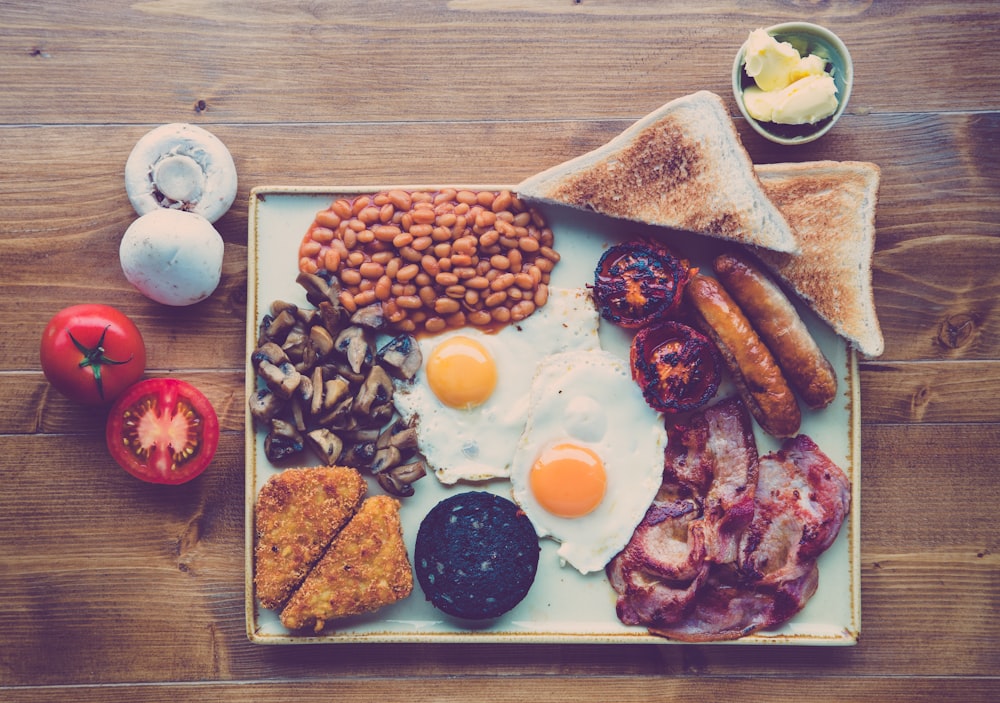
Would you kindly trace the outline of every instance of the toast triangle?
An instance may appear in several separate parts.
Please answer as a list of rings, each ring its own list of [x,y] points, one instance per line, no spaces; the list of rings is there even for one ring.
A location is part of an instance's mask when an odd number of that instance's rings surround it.
[[[796,252],[799,248],[790,224],[763,192],[752,164],[722,99],[712,92],[701,91],[673,100],[646,116],[601,147],[553,167],[521,182],[515,189],[520,197],[594,211],[613,217],[677,229],[785,252]]]
[[[818,161],[812,162],[758,165],[756,171],[768,196],[783,212],[795,230],[801,250],[800,254],[788,254],[758,249],[756,253],[762,262],[839,334],[867,357],[877,357],[884,352],[884,339],[875,308],[872,281],[872,266],[875,238],[875,217],[881,171],[876,164],[856,161]]]

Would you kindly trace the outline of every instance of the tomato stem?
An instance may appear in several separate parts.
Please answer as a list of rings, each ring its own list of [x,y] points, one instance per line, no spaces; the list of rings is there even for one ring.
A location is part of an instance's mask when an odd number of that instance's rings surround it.
[[[106,356],[104,346],[105,337],[110,325],[103,329],[100,339],[94,347],[87,347],[76,339],[71,332],[67,330],[67,334],[77,349],[83,356],[79,364],[79,368],[88,368],[92,369],[99,396],[103,401],[104,395],[101,369],[103,365],[119,365],[127,363],[133,359],[132,353],[126,360],[115,360]]]

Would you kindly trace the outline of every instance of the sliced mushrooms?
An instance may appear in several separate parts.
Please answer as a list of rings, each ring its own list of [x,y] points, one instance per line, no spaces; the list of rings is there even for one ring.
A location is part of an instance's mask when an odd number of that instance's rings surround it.
[[[339,286],[318,275],[302,274],[298,279],[314,309],[275,300],[259,326],[256,348],[251,352],[251,365],[259,379],[258,388],[249,399],[250,412],[259,428],[267,428],[264,446],[269,461],[286,464],[307,451],[326,464],[344,464],[371,471],[385,491],[402,497],[413,494],[412,483],[426,474],[426,464],[418,452],[415,430],[403,422],[392,403],[394,379],[412,379],[421,364],[419,346],[410,335],[396,336],[376,352],[374,342],[379,327],[384,320],[380,310],[360,311],[350,318],[339,303]]]

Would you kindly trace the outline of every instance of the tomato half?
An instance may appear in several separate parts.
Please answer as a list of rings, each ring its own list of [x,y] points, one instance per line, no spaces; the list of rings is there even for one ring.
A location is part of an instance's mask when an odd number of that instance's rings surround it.
[[[43,332],[40,349],[40,359],[43,372],[53,387],[70,399],[85,404],[97,405],[109,403],[143,376],[146,364],[146,351],[141,333],[131,319],[111,306],[99,304],[81,304],[65,308],[52,317]]]
[[[128,473],[147,482],[165,484],[178,484],[186,482],[201,474],[210,463],[217,449],[219,437],[219,421],[211,403],[196,387],[184,381],[168,378],[155,378],[142,381],[127,389],[112,406],[106,425],[106,441],[111,455]]]

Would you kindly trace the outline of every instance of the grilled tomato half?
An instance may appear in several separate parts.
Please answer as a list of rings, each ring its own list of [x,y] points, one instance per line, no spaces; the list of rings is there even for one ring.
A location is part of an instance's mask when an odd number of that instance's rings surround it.
[[[672,315],[680,305],[683,288],[691,274],[687,262],[675,257],[664,248],[639,242],[629,242],[610,247],[601,257],[595,270],[594,298],[601,315],[609,321],[626,328],[638,328],[652,321]]]
[[[696,409],[706,404],[717,392],[721,378],[722,360],[713,342],[700,332],[681,322],[667,321],[646,326],[638,331],[633,339],[630,350],[630,358],[633,377],[642,389],[646,402],[655,410],[665,413],[678,413]]]

